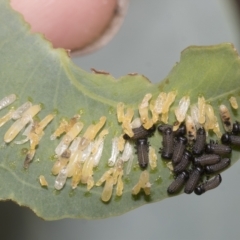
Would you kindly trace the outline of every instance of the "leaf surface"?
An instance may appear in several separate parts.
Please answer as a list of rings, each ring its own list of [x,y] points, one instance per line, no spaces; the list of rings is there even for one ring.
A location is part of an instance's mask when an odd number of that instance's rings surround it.
[[[0,200],[12,199],[21,205],[30,207],[37,215],[45,219],[50,220],[65,218],[103,218],[121,214],[147,203],[156,202],[168,197],[166,190],[173,178],[165,162],[158,157],[158,168],[154,171],[150,171],[151,195],[147,198],[143,193],[134,198],[131,193],[132,188],[137,182],[141,172],[135,156],[133,168],[129,176],[124,176],[124,189],[122,197],[116,197],[114,190],[112,199],[106,204],[100,200],[103,187],[94,187],[88,193],[85,185],[80,185],[72,191],[69,178],[65,187],[60,192],[54,189],[55,176],[51,175],[51,169],[55,160],[53,160],[54,150],[60,140],[50,141],[49,137],[57,127],[61,118],[70,118],[76,114],[81,114],[81,120],[84,124],[84,130],[92,123],[96,122],[102,115],[107,117],[106,127],[111,131],[106,138],[103,154],[100,164],[94,172],[95,183],[108,168],[107,161],[111,152],[111,141],[114,136],[121,134],[121,127],[117,121],[116,108],[118,102],[123,102],[128,106],[134,107],[137,116],[137,107],[146,93],[151,93],[155,99],[161,90],[166,92],[177,90],[178,94],[174,103],[171,108],[170,123],[175,120],[173,111],[182,97],[187,94],[191,97],[191,104],[197,103],[197,97],[201,94],[212,104],[217,114],[219,104],[224,103],[230,108],[228,97],[235,96],[239,102],[240,89],[239,85],[240,73],[240,63],[238,55],[231,44],[222,44],[214,46],[202,47],[193,46],[186,49],[182,52],[180,62],[175,65],[170,73],[161,83],[155,84],[150,83],[146,77],[139,75],[128,75],[116,80],[108,74],[100,74],[88,73],[76,67],[63,49],[55,49],[40,35],[31,33],[28,26],[19,15],[10,8],[8,1],[2,0],[0,4],[0,19],[1,23],[0,40],[0,79],[1,83],[0,98],[14,93],[19,97],[13,105],[17,107],[30,99],[36,104],[41,102],[44,107],[38,115],[39,120],[56,109],[59,113],[46,129],[33,161],[28,170],[23,169],[24,151],[30,144],[17,145],[12,142],[6,146],[2,145],[0,151],[1,155],[0,168]],[[158,151],[161,144],[161,136],[157,133],[149,140],[151,145]],[[49,184],[48,188],[41,187],[38,179],[39,175],[44,175]],[[9,123],[0,128],[0,136],[3,143],[3,136],[12,123]],[[232,155],[233,164],[239,157],[239,153],[236,148]],[[239,111],[232,111],[232,117],[238,119]],[[3,109],[0,113],[0,117],[7,113],[8,109]],[[20,135],[16,139],[22,139]]]

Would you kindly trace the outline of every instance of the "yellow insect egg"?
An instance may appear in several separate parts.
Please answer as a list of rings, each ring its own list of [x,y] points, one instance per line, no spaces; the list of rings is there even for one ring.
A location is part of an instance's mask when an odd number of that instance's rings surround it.
[[[72,181],[71,183],[72,189],[75,189],[81,180],[82,170],[82,164],[78,162],[76,162],[73,175],[72,177]]]
[[[228,109],[225,105],[220,105],[219,108],[220,112],[220,116],[224,127],[225,131],[230,132],[232,131],[232,122],[230,113]]]
[[[199,110],[198,121],[200,124],[204,124],[205,120],[205,108],[206,104],[205,99],[203,96],[199,96],[201,97],[198,97],[198,108]]]
[[[131,127],[131,122],[134,115],[134,110],[131,108],[127,108],[126,114],[125,114],[122,122],[122,126],[124,133],[125,133],[129,136],[132,137],[134,134]]]
[[[161,92],[158,96],[155,102],[154,109],[154,110],[157,114],[161,114],[163,109],[163,106],[167,96],[167,93],[163,92]]]
[[[168,115],[169,109],[172,104],[174,101],[177,94],[177,92],[176,91],[172,91],[168,93],[164,102],[162,112],[161,121],[164,123],[168,123]]]
[[[238,109],[238,104],[236,98],[232,96],[232,97],[229,98],[229,102],[230,102],[232,108],[234,109]]]
[[[154,125],[156,122],[158,122],[159,118],[159,114],[155,111],[155,102],[156,101],[152,100],[151,99],[149,107],[152,115],[152,121]]]
[[[156,169],[157,165],[157,155],[155,149],[151,146],[149,146],[149,163],[152,170]]]
[[[102,192],[101,199],[103,202],[107,202],[111,199],[113,188],[113,178],[111,175],[106,179],[104,187]]]
[[[149,182],[147,182],[144,188],[143,187],[144,192],[146,195],[150,195],[151,194],[150,189],[151,191],[151,185],[153,185]]]
[[[168,93],[164,102],[162,111],[163,115],[164,113],[168,113],[170,107],[174,101],[177,94],[177,93],[176,91],[172,91]]]
[[[117,142],[118,145],[117,146],[119,151],[122,152],[124,149],[125,144],[126,140],[123,138],[123,134],[121,134],[118,139],[118,144]]]
[[[147,187],[149,187],[149,174],[147,170],[145,170],[141,172],[139,180],[137,184],[133,187],[132,192],[133,195],[137,195],[140,191],[142,187],[143,189]],[[147,192],[148,194],[148,191]]]
[[[113,168],[109,168],[111,169],[107,170],[97,182],[95,185],[97,186],[101,186],[103,182],[105,182],[108,177],[113,173],[114,169]]]
[[[99,122],[97,124],[93,125],[93,124],[89,126],[84,134],[84,135],[82,139],[79,146],[79,149],[83,150],[84,149],[89,145],[90,141],[94,140],[94,139],[99,131],[104,125],[106,121],[106,117],[104,116],[102,116],[99,120]]]
[[[1,127],[12,118],[13,112],[14,114],[14,109],[10,109],[8,113],[2,117],[0,119],[0,127]]]
[[[90,191],[91,189],[94,185],[94,180],[92,176],[91,175],[88,179],[87,184],[87,191]]]
[[[121,123],[122,123],[125,115],[124,113],[124,109],[125,107],[124,103],[120,102],[117,104],[117,114],[118,122]]]
[[[42,187],[47,187],[48,185],[48,183],[43,175],[40,175],[39,177],[39,181]]]
[[[27,102],[25,103],[18,108],[13,112],[12,119],[15,120],[20,119],[18,118],[22,117],[23,112],[24,112],[32,106],[32,103],[31,102]]]
[[[7,131],[4,136],[4,141],[7,143],[11,142],[18,134],[31,120],[41,109],[41,106],[39,105],[35,105],[31,107],[26,111],[24,112],[21,118],[14,122],[10,128]]]
[[[118,196],[122,196],[124,185],[122,178],[123,174],[123,170],[122,169],[118,176],[117,184],[116,189],[116,195]]]
[[[179,102],[179,104],[177,108],[175,109],[175,113],[177,121],[181,123],[182,122],[185,120],[186,114],[190,104],[190,97],[188,96],[184,96]]]
[[[68,125],[68,121],[67,123],[66,119],[62,119],[59,126],[55,131],[50,137],[50,140],[54,140],[58,137],[63,133],[64,133]]]
[[[58,159],[54,164],[51,171],[53,175],[57,175],[61,170],[63,168],[67,165],[68,162],[71,155],[71,151],[68,149],[66,149],[61,155]]]
[[[204,125],[206,130],[209,129],[213,129],[214,127],[215,121],[215,117],[213,108],[210,104],[206,104],[205,106],[205,110],[206,120],[205,125]]]
[[[150,120],[148,114],[149,102],[152,97],[152,94],[149,93],[145,95],[141,103],[138,108],[141,121],[143,126],[147,129],[149,129],[151,126],[147,128],[145,127],[149,125],[148,121],[149,122]]]
[[[41,135],[43,131],[43,130],[53,119],[56,115],[54,114],[50,114],[48,115],[43,119],[39,122],[35,128],[35,130],[34,130],[36,134]]]
[[[61,155],[67,148],[74,139],[81,131],[83,127],[83,123],[82,122],[78,122],[73,125],[73,126],[66,134],[61,141],[57,147],[56,146],[55,152],[57,155]]]
[[[5,97],[4,98],[0,100],[0,110],[8,106],[13,103],[16,99],[16,95],[14,94],[10,94],[9,96]]]
[[[68,165],[67,166],[67,175],[68,177],[72,177],[75,171],[76,164],[81,162],[82,152],[81,150],[77,150],[74,152],[72,152],[71,156],[70,156]]]
[[[84,163],[83,166],[82,170],[81,183],[86,184],[87,184],[89,177],[91,177],[93,175],[93,171],[94,161],[93,157],[90,156]]]

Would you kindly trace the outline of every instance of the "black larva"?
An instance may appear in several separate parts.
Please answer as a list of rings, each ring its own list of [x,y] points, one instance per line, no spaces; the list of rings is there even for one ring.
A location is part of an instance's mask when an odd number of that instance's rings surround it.
[[[224,158],[218,163],[213,165],[207,166],[205,168],[205,172],[208,174],[215,173],[221,171],[229,166],[231,162],[231,159],[229,158]]]
[[[134,134],[134,135],[131,139],[135,140],[138,139],[142,138],[151,137],[154,133],[156,129],[156,127],[154,124],[150,129],[146,129],[142,126],[141,126],[137,128],[133,128],[132,130]],[[124,133],[123,137],[126,141],[127,140],[131,138],[126,134],[125,135]]]
[[[168,194],[173,194],[179,191],[182,187],[189,177],[189,175],[187,171],[184,171],[180,173],[176,178],[169,186],[167,190]]]
[[[187,138],[182,136],[181,136],[177,138],[175,138],[174,143],[174,148],[173,152],[172,163],[175,165],[179,163],[181,161],[185,147],[187,143]]]
[[[147,138],[142,138],[144,139],[137,139],[136,142],[136,147],[138,159],[139,166],[143,169],[147,168],[149,160],[148,151],[149,153],[149,146]]]
[[[179,173],[185,170],[191,161],[192,159],[192,155],[189,151],[185,150],[181,159],[180,163],[179,163],[175,166],[174,167],[174,172],[178,174]]]
[[[186,127],[184,123],[181,123],[179,127],[176,131],[173,131],[173,135],[176,137],[180,136],[184,136],[186,133]],[[168,128],[174,129],[173,128],[173,126],[168,124],[162,124],[164,125],[159,125],[158,127],[158,131],[161,133]]]
[[[227,146],[228,145],[218,144],[216,143],[212,140],[210,140],[210,143],[206,145],[205,150],[206,153],[212,153],[220,155],[230,154],[232,150],[231,147]]]
[[[218,175],[208,180],[202,184],[196,187],[194,191],[196,193],[194,194],[200,195],[204,193],[209,190],[213,189],[220,185],[220,184],[222,180],[221,176],[219,173]]]
[[[206,140],[206,134],[205,129],[201,127],[197,130],[196,141],[194,143],[193,148],[192,150],[193,154],[197,155],[201,155],[203,153]]]
[[[240,146],[240,136],[233,135],[229,133],[224,133],[221,138],[221,142],[224,144],[231,144],[236,146]]]
[[[232,133],[236,135],[240,133],[240,124],[237,120],[233,125],[232,129]]]
[[[191,194],[193,192],[197,185],[203,172],[203,169],[201,167],[197,167],[193,169],[190,174],[189,178],[186,183],[184,190],[185,193],[187,194]]]
[[[171,159],[173,155],[173,132],[171,128],[165,128],[167,129],[163,130],[162,135],[163,139],[162,137],[162,150],[161,147],[159,152],[161,153],[162,158],[169,159]]]
[[[204,167],[203,166],[216,164],[216,163],[220,162],[220,156],[215,154],[204,154],[198,157],[195,157],[193,161],[194,165],[200,166]]]

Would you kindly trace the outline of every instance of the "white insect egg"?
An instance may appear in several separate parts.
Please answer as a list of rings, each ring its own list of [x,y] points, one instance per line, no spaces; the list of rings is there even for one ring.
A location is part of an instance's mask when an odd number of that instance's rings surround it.
[[[142,124],[140,118],[135,118],[131,123],[131,127],[132,129],[135,128],[139,128]]]
[[[93,156],[93,160],[94,162],[93,166],[95,167],[98,166],[99,163],[102,155],[104,145],[104,141],[102,140],[98,145],[98,146],[97,150]]]
[[[175,111],[175,116],[176,114],[177,121],[181,123],[182,122],[185,120],[186,114],[190,104],[190,97],[188,96],[184,96],[179,102],[179,104]]]
[[[83,123],[79,122],[78,122],[73,125],[73,126],[66,134],[61,141],[57,147],[56,146],[55,152],[57,155],[61,155],[68,147],[70,144],[78,134],[79,134],[83,127]]]
[[[111,156],[108,161],[108,166],[112,167],[113,166],[114,166],[117,159],[119,153],[118,146],[118,138],[116,137],[112,139],[112,145]]]
[[[202,126],[201,125],[199,122],[199,110],[197,106],[198,105],[194,105],[190,107],[191,111],[191,117],[194,123],[196,129],[198,129]]]
[[[134,158],[134,155],[131,155],[128,162],[126,170],[126,175],[129,175],[131,171]]]
[[[65,168],[61,169],[61,170],[55,180],[55,181],[54,185],[55,189],[60,190],[62,189],[66,182],[67,178],[67,170],[68,169]]]
[[[94,145],[93,142],[90,142],[87,147],[83,150],[82,151],[81,162],[84,163],[89,157],[92,151]]]
[[[32,105],[32,103],[28,101],[28,102],[25,103],[15,110],[12,116],[12,119],[15,120],[19,119],[25,111],[31,107]]]
[[[69,149],[72,153],[76,151],[78,148],[78,146],[81,140],[81,137],[76,137],[72,142],[69,148]]]
[[[127,141],[124,148],[121,158],[121,159],[123,162],[127,162],[131,157],[133,154],[133,148],[131,144]]]
[[[7,96],[0,100],[0,110],[8,106],[16,100],[16,95],[14,94],[9,94],[11,95]]]

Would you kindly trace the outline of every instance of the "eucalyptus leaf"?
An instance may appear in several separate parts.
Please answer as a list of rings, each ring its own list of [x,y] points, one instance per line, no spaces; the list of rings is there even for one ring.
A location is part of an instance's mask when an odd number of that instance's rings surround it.
[[[13,106],[17,107],[30,99],[34,104],[42,103],[43,109],[38,115],[39,120],[55,110],[59,113],[47,127],[44,135],[37,149],[35,157],[27,170],[22,167],[25,157],[25,151],[29,146],[29,142],[19,146],[12,142],[6,145],[1,144],[0,179],[0,200],[11,199],[21,205],[29,207],[39,216],[47,220],[52,220],[64,218],[103,218],[122,214],[144,204],[159,201],[168,197],[166,189],[173,180],[173,176],[162,159],[158,156],[158,165],[156,170],[150,172],[151,196],[146,196],[142,193],[133,198],[131,191],[138,180],[141,172],[135,156],[132,170],[129,176],[124,176],[124,188],[122,197],[116,197],[114,189],[112,199],[107,203],[101,202],[101,195],[103,187],[94,187],[88,192],[85,185],[80,184],[75,190],[71,190],[70,179],[68,179],[65,187],[61,191],[54,190],[54,182],[56,177],[50,173],[55,160],[53,159],[54,151],[60,140],[50,141],[50,134],[59,126],[60,119],[65,118],[69,119],[76,114],[80,114],[84,126],[83,133],[91,123],[96,123],[101,116],[107,116],[107,121],[105,127],[109,129],[109,133],[106,138],[102,158],[98,167],[94,171],[94,177],[95,183],[108,168],[107,163],[111,153],[111,141],[114,136],[118,136],[123,132],[117,120],[116,107],[119,102],[124,102],[126,106],[134,107],[136,117],[138,105],[142,100],[146,93],[151,93],[155,99],[161,91],[167,92],[177,90],[177,97],[170,110],[170,117],[169,122],[175,122],[174,111],[180,99],[185,95],[189,95],[191,99],[191,104],[195,104],[200,93],[204,95],[205,99],[213,105],[216,114],[220,103],[223,103],[231,108],[228,100],[230,96],[235,96],[239,102],[240,88],[238,83],[240,78],[240,62],[239,57],[232,45],[227,43],[214,46],[201,47],[193,46],[186,49],[182,52],[180,62],[175,65],[167,77],[161,82],[157,84],[150,83],[147,78],[141,75],[128,75],[116,80],[108,74],[87,73],[73,64],[66,51],[62,49],[54,49],[40,34],[32,34],[21,16],[11,9],[7,0],[1,0],[0,5],[0,19],[1,23],[0,40],[0,79],[1,83],[0,94],[2,98],[14,92],[19,97]],[[154,136],[149,139],[151,146],[158,150],[161,144],[161,136],[156,132]],[[46,188],[40,186],[38,177],[43,174],[50,185]],[[0,128],[0,135],[3,144],[3,136],[13,122],[9,122]],[[233,164],[239,157],[239,152],[236,148],[231,155]],[[232,117],[237,120],[239,116],[238,111],[231,111]],[[7,113],[10,108],[1,110],[0,117]],[[16,139],[20,140],[23,136],[19,135]],[[211,137],[216,138],[213,134]]]

